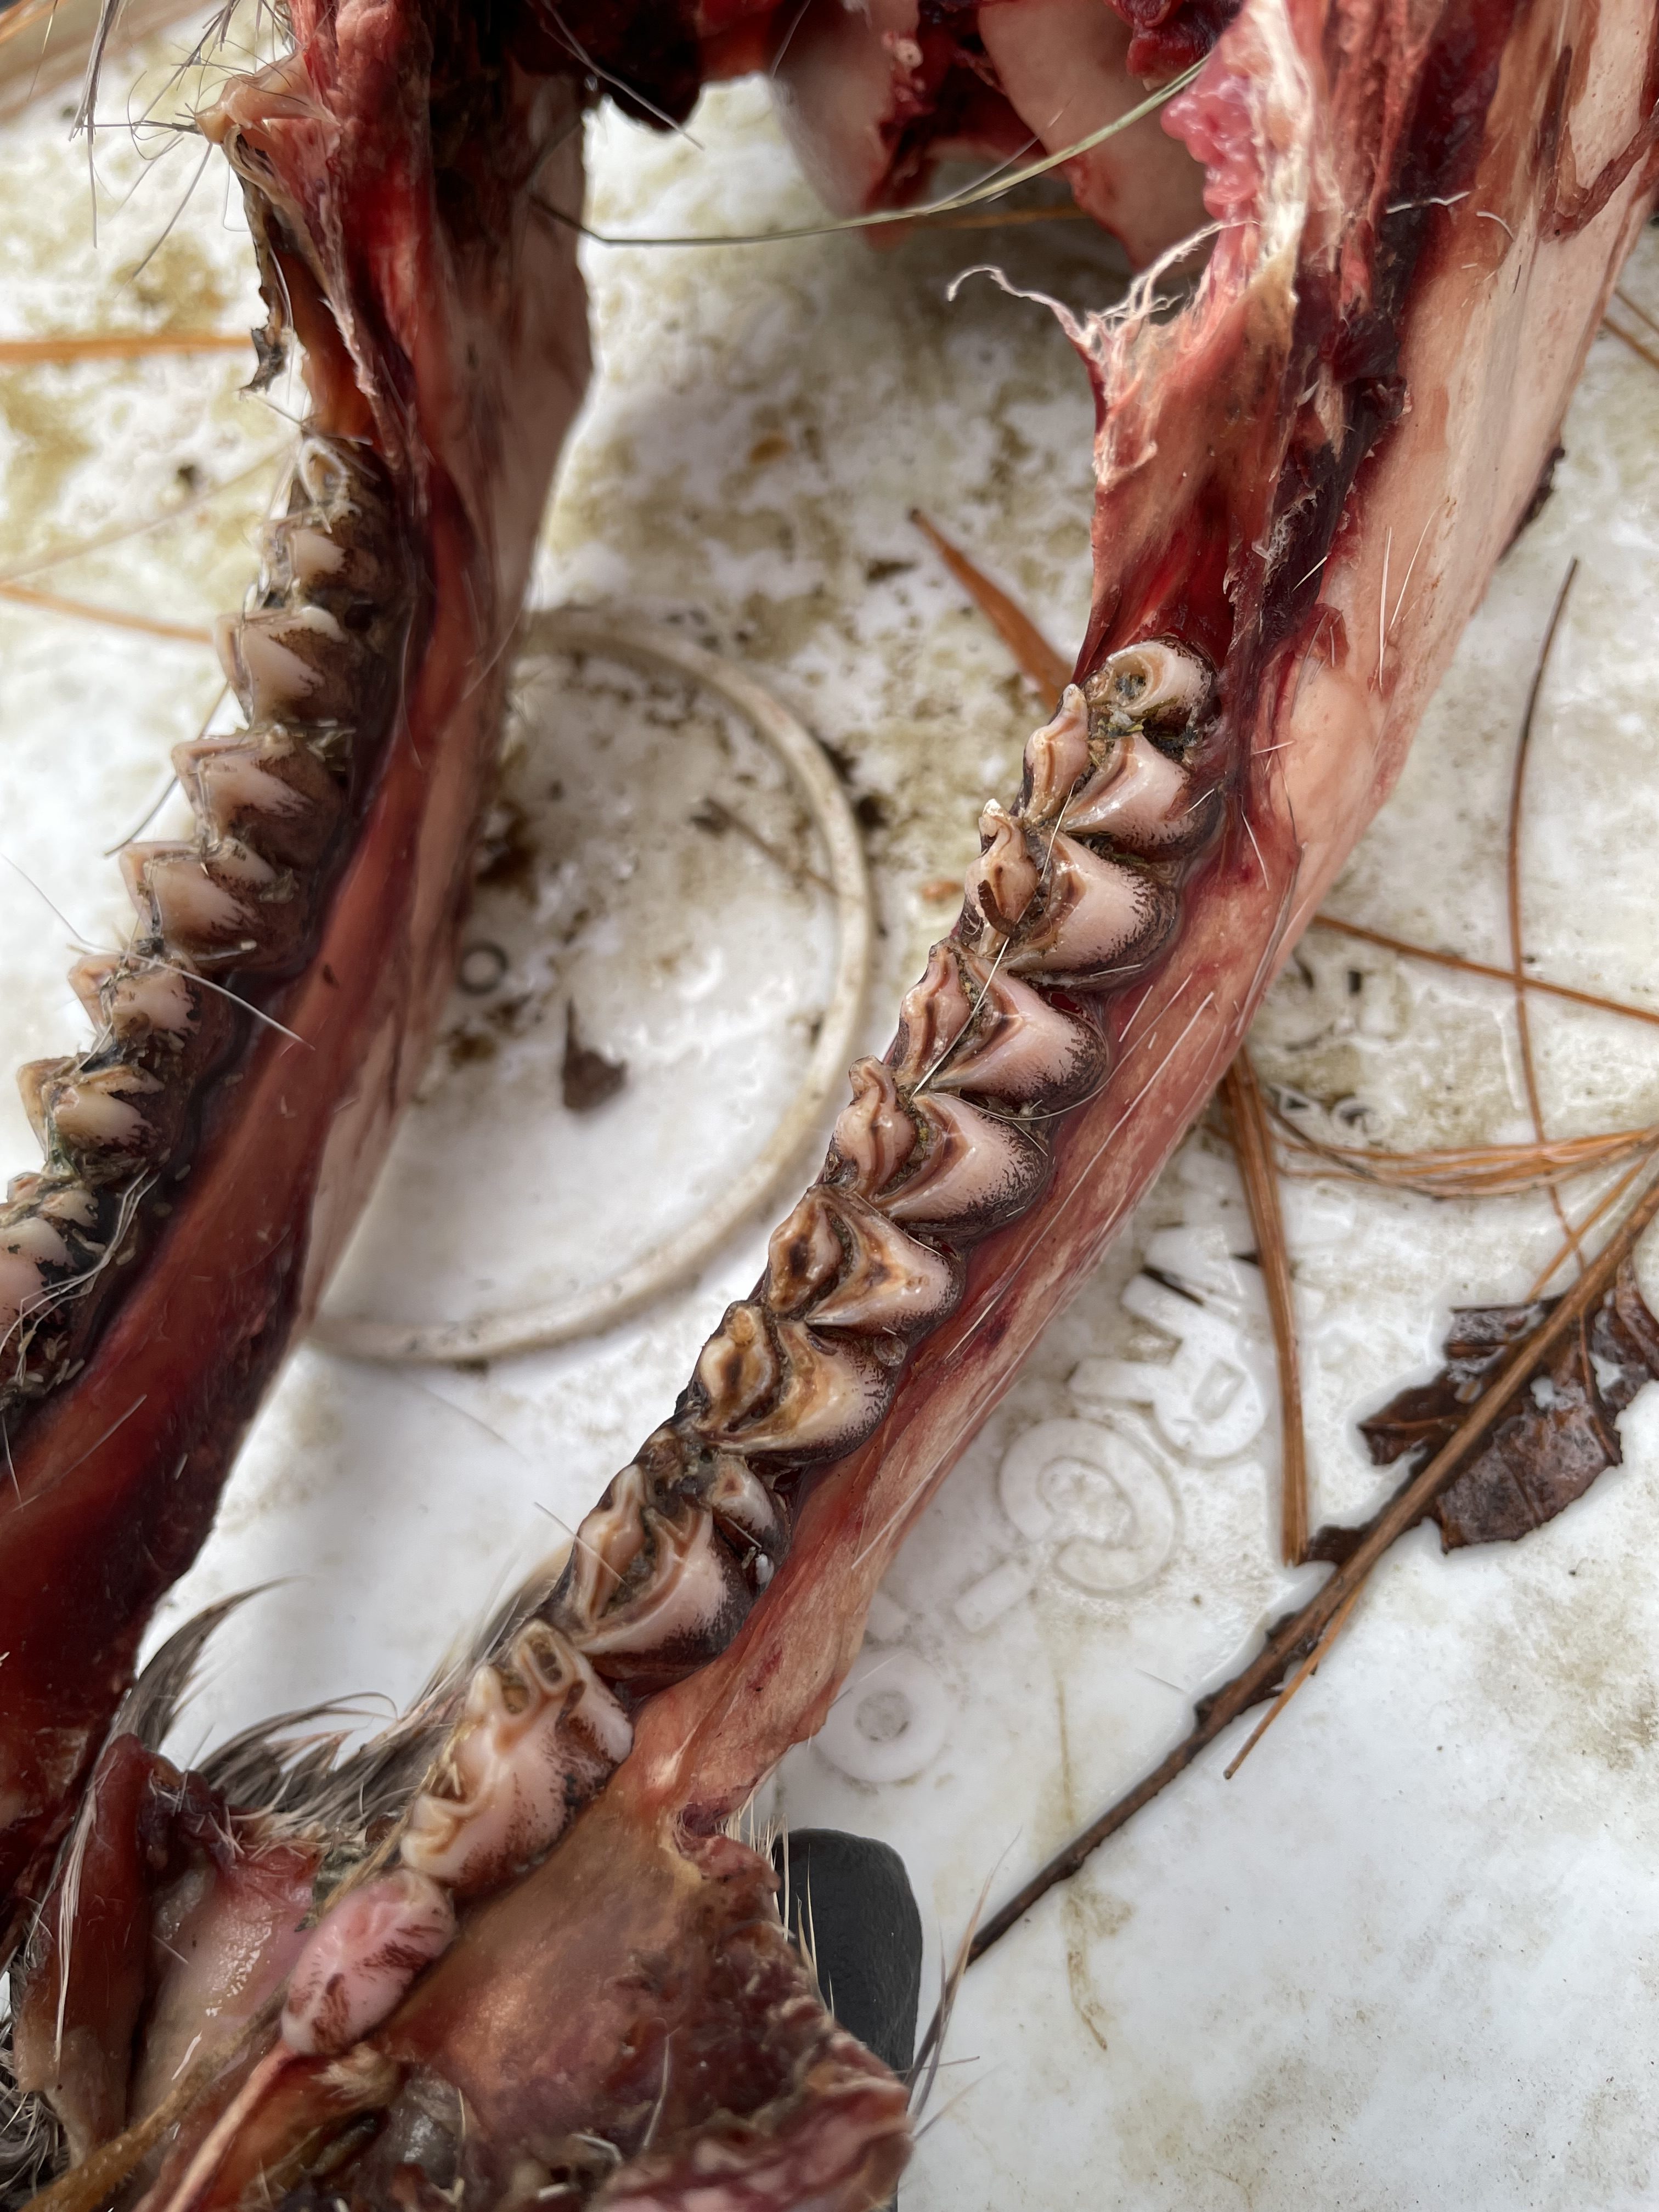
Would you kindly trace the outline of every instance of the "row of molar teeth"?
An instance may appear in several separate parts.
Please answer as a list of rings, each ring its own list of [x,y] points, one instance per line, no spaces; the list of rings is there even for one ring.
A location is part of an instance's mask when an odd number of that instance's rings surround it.
[[[595,1689],[648,1690],[706,1662],[732,1637],[787,1540],[776,1480],[867,1441],[890,1408],[909,1343],[945,1321],[963,1295],[964,1248],[1030,1209],[1051,1173],[1050,1151],[1036,1124],[1098,1088],[1111,1063],[1104,1025],[1062,988],[1099,988],[1144,969],[1164,944],[1179,909],[1173,874],[1081,842],[1097,834],[1155,861],[1180,857],[1195,843],[1188,769],[1146,734],[1192,732],[1208,710],[1211,678],[1196,657],[1158,642],[1113,656],[1086,688],[1068,687],[1056,717],[1030,740],[1018,816],[991,805],[981,823],[985,848],[969,880],[964,929],[932,949],[926,974],[906,997],[892,1053],[855,1063],[823,1176],[774,1233],[756,1295],[731,1305],[703,1348],[674,1422],[656,1433],[585,1521],[545,1616]],[[501,1838],[512,1830],[522,1864],[555,1842],[573,1804],[605,1779],[576,1741],[520,1729],[530,1757],[561,1761],[562,1792],[542,1792],[545,1823],[533,1840],[508,1815],[531,1799],[506,1753],[459,1753],[487,1720],[502,1746],[501,1667],[524,1671],[512,1657],[481,1668],[437,1790],[418,1800],[402,1846],[404,1867],[474,1889],[513,1870]]]
[[[0,1368],[0,1401],[48,1386],[64,1372],[62,1352],[29,1317],[70,1314],[64,1285],[87,1279],[109,1229],[112,1189],[168,1167],[190,1122],[193,1087],[222,1057],[235,1018],[231,1003],[198,978],[204,969],[283,972],[301,957],[316,916],[310,884],[340,830],[352,768],[352,719],[379,713],[393,696],[413,587],[392,495],[373,455],[346,442],[307,436],[296,460],[287,514],[267,527],[261,576],[248,613],[222,628],[227,669],[251,720],[246,731],[176,746],[173,765],[199,826],[192,842],[130,843],[119,860],[140,931],[128,951],[82,957],[70,978],[95,1029],[93,1046],[78,1055],[31,1063],[19,1072],[20,1090],[45,1153],[52,1206],[88,1211],[86,1236],[40,1212],[41,1228],[29,1229],[31,1201],[15,1198],[7,1208],[11,1243],[0,1252],[0,1330],[32,1348]]]

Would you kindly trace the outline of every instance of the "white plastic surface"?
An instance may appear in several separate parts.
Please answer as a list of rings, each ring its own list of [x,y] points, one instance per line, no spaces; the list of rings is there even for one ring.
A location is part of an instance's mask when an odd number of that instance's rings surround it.
[[[1526,1544],[1443,1559],[1419,1532],[1382,1566],[1330,1658],[1230,1784],[1241,1728],[967,1977],[905,2212],[1304,2212],[1635,2208],[1659,2194],[1659,1393],[1624,1416],[1625,1467]],[[1082,374],[1042,309],[951,276],[993,251],[1026,287],[1098,301],[1111,263],[1084,224],[917,238],[878,255],[848,239],[732,251],[589,253],[601,371],[547,525],[536,594],[672,623],[744,665],[839,752],[864,811],[881,923],[866,1036],[877,1047],[953,900],[982,798],[1010,790],[1036,702],[905,519],[924,506],[1069,647],[1087,606],[1090,406]],[[1191,1705],[1298,1586],[1273,1564],[1277,1422],[1266,1315],[1237,1176],[1222,1150],[1191,1141],[951,1479],[886,1583],[855,1674],[822,1737],[785,1765],[777,1812],[883,1834],[905,1853],[937,1952],[1181,1734]],[[812,887],[739,833],[699,830],[687,812],[714,796],[781,852],[811,854],[787,793],[742,741],[619,680],[524,717],[514,770],[535,799],[478,911],[514,981],[457,1006],[338,1295],[462,1314],[510,1282],[545,1295],[645,1247],[749,1156],[800,1076],[830,942]],[[182,1747],[270,1711],[344,1690],[405,1698],[446,1646],[577,1516],[671,1403],[708,1327],[757,1275],[766,1224],[757,1220],[693,1285],[602,1339],[477,1372],[380,1370],[301,1350],[251,1438],[212,1539],[156,1631],[231,1589],[284,1578],[222,1633]],[[1528,942],[1540,974],[1657,1006],[1659,373],[1604,337],[1569,426],[1554,497],[1503,567],[1393,799],[1332,902],[1371,926],[1501,961],[1508,768],[1537,641],[1570,553],[1583,564],[1534,737],[1525,854]],[[40,589],[197,626],[240,596],[270,467],[186,505],[283,441],[281,416],[234,395],[241,361],[207,357],[0,373],[0,583],[45,551],[175,517],[27,581]],[[0,1048],[14,1061],[77,1041],[58,908],[96,938],[119,926],[112,844],[133,828],[219,688],[210,653],[0,600]],[[1444,1205],[1330,1182],[1291,1182],[1285,1194],[1302,1329],[1316,1517],[1358,1517],[1382,1490],[1352,1423],[1432,1363],[1449,1304],[1520,1295],[1557,1235],[1545,1200]],[[1517,1139],[1527,1130],[1507,993],[1316,933],[1258,1025],[1261,1067],[1396,1147]],[[49,104],[0,139],[0,333],[252,321],[252,262],[215,168],[144,271],[126,281],[189,176],[179,155],[90,242],[84,162]],[[593,204],[608,226],[748,230],[811,215],[756,86],[708,100],[693,146],[604,118],[592,129]],[[1659,1035],[1543,1001],[1533,1012],[1547,1115],[1557,1134],[1659,1120]],[[563,1007],[575,1000],[585,1039],[629,1066],[618,1099],[585,1119],[558,1103]],[[1650,235],[1626,281],[1659,313],[1659,255]],[[33,1157],[21,1109],[0,1099],[7,1164]],[[115,189],[137,167],[118,136],[98,156]]]

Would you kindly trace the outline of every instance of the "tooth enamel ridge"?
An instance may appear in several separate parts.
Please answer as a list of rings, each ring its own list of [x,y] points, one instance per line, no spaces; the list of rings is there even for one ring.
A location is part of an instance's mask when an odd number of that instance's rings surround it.
[[[599,1789],[632,1739],[625,1705],[705,1665],[730,1641],[787,1551],[794,1504],[815,1468],[875,1443],[913,1346],[956,1310],[971,1247],[1030,1209],[1052,1174],[1051,1125],[1100,1087],[1112,1066],[1105,999],[1161,957],[1179,920],[1183,871],[1215,828],[1214,788],[1200,793],[1205,740],[1213,723],[1213,682],[1200,656],[1165,639],[1113,653],[1029,741],[1019,805],[987,806],[962,920],[906,997],[890,1054],[854,1063],[822,1175],[771,1236],[761,1283],[727,1310],[705,1344],[672,1420],[656,1431],[580,1525],[562,1575],[538,1616],[557,1644],[559,1685],[575,1682],[615,1725],[557,1749],[561,1789],[526,1790],[505,1746],[515,1726],[537,1774],[550,1756],[545,1723],[514,1717],[502,1682],[527,1675],[519,1650],[478,1670],[438,1784],[416,1802],[401,1847],[404,1865],[475,1888],[551,1847],[577,1802]]]
[[[176,746],[173,766],[197,823],[193,838],[127,844],[119,863],[138,926],[125,952],[83,956],[70,979],[95,1030],[87,1051],[21,1070],[19,1087],[46,1156],[42,1172],[14,1180],[0,1221],[0,1414],[45,1395],[79,1364],[101,1303],[138,1247],[141,1200],[186,1169],[203,1094],[251,1031],[234,1000],[279,988],[308,957],[333,867],[398,699],[414,590],[406,533],[382,465],[366,446],[307,434],[295,462],[287,513],[265,528],[259,576],[242,614],[218,624],[220,653],[248,726]],[[64,1255],[33,1254],[32,1220],[66,1224]]]

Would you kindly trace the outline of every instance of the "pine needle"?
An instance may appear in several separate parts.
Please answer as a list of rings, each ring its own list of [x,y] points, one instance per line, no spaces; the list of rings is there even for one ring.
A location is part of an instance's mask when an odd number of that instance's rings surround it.
[[[1247,1048],[1241,1048],[1222,1080],[1221,1093],[1231,1124],[1235,1151],[1248,1201],[1273,1326],[1279,1393],[1281,1441],[1280,1553],[1285,1565],[1297,1565],[1304,1558],[1309,1532],[1307,1459],[1293,1289],[1267,1105]]]
[[[1268,1108],[1279,1139],[1289,1151],[1318,1160],[1322,1165],[1312,1173],[1334,1172],[1358,1181],[1439,1199],[1475,1199],[1515,1195],[1559,1183],[1646,1153],[1659,1144],[1659,1125],[1540,1142],[1393,1152],[1376,1147],[1337,1146],[1298,1129],[1279,1105]]]
[[[1577,570],[1577,556],[1571,559],[1553,607],[1530,683],[1515,751],[1505,847],[1506,903],[1517,1038],[1528,1105],[1535,1138],[1541,1147],[1547,1139],[1536,1074],[1526,991],[1519,856],[1523,810],[1526,769],[1537,708],[1555,639]],[[1583,1263],[1576,1237],[1568,1221],[1558,1191],[1549,1184],[1551,1204],[1563,1231]]]
[[[0,340],[0,367],[75,363],[82,362],[139,358],[156,356],[248,351],[247,334],[200,331],[106,332],[79,337],[61,334],[36,338]]]
[[[923,510],[911,509],[910,520],[922,532],[1004,642],[1020,669],[1047,699],[1056,703],[1072,675],[1072,665],[1050,643],[1023,610],[939,530]]]
[[[1309,925],[1407,957],[1480,978],[1513,984],[1512,971],[1437,948],[1425,946],[1322,911]],[[1527,975],[1521,979],[1524,990],[1659,1027],[1659,1012]]]
[[[22,585],[0,580],[0,599],[47,612],[164,639],[211,647],[214,641],[210,629],[172,623],[41,592]]]

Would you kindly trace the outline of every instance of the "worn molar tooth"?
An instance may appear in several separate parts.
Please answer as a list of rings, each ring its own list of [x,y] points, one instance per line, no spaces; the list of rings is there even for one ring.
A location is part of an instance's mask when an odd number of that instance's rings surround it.
[[[197,847],[186,843],[133,843],[123,848],[118,860],[125,885],[141,921],[173,949],[189,952],[200,944],[214,954],[240,946],[250,933],[252,917],[234,892],[210,873]]]
[[[103,1182],[119,1176],[162,1152],[172,1133],[172,1115],[155,1116],[138,1102],[149,1102],[164,1090],[161,1082],[144,1070],[118,1060],[94,1068],[72,1062],[39,1063],[47,1072],[39,1086],[41,1105],[52,1125],[52,1151],[63,1154],[88,1182]]]
[[[647,1540],[644,1516],[650,1492],[649,1480],[637,1461],[621,1470],[607,1487],[598,1505],[583,1518],[558,1590],[558,1611],[571,1633],[580,1636],[596,1623]]]
[[[235,840],[223,839],[205,853],[194,845],[174,843],[137,844],[123,848],[120,866],[136,909],[170,950],[198,962],[216,961],[240,967],[278,966],[289,958],[309,920],[306,902],[295,896],[295,879]]]
[[[181,971],[156,962],[136,963],[125,955],[92,954],[77,962],[70,972],[70,982],[97,1028],[108,1028],[117,1043],[128,1049],[161,1036],[183,1046],[197,1018],[200,994]]]
[[[311,603],[221,619],[216,625],[216,641],[222,666],[250,723],[289,720],[313,723],[349,722],[362,711],[369,679],[368,655],[329,610]]]
[[[1160,855],[1203,842],[1212,825],[1213,811],[1202,797],[1195,799],[1188,772],[1139,731],[1110,741],[1111,755],[1065,808],[1063,827],[1074,835],[1107,836],[1131,849]]]
[[[760,1376],[763,1362],[749,1347],[764,1335],[769,1354],[770,1387],[745,1395],[709,1392],[707,1408],[692,1418],[696,1429],[706,1439],[750,1453],[762,1451],[802,1458],[841,1455],[867,1437],[885,1413],[896,1382],[889,1359],[868,1345],[824,1340],[802,1322],[773,1317],[758,1305],[740,1304],[729,1309],[720,1329],[705,1347],[696,1371],[707,1392],[708,1373],[722,1378],[741,1361],[745,1382]]]
[[[174,747],[172,757],[182,789],[210,839],[243,843],[275,867],[307,868],[316,866],[335,830],[345,801],[340,783],[303,740],[281,727],[256,733],[191,740]]]
[[[419,1972],[447,1948],[457,1926],[449,1892],[428,1875],[403,1866],[348,1892],[310,1933],[290,1975],[279,2023],[283,2044],[300,2055],[336,2057],[346,2051],[388,2017]]]
[[[1085,1096],[1097,1085],[1108,1065],[1109,1046],[1095,1025],[1066,1012],[1044,995],[980,956],[964,952],[962,963],[980,994],[973,1032],[932,1077],[933,1087],[978,1093],[1011,1105],[1055,1107]]]
[[[765,1309],[752,1302],[740,1302],[729,1307],[718,1330],[705,1342],[695,1369],[695,1381],[705,1401],[705,1409],[694,1423],[699,1433],[708,1438],[729,1440],[738,1427],[773,1404],[784,1381],[784,1364]]]
[[[772,1239],[762,1295],[775,1314],[806,1320],[811,1326],[908,1334],[932,1325],[952,1310],[960,1293],[960,1271],[953,1261],[909,1236],[851,1189],[823,1183],[811,1188]]]
[[[1087,679],[1083,689],[1095,735],[1137,726],[1176,732],[1193,729],[1207,716],[1213,701],[1214,680],[1208,663],[1193,649],[1173,639],[1144,640],[1112,653]]]
[[[542,1855],[632,1747],[632,1728],[621,1706],[571,1642],[546,1623],[537,1620],[520,1632],[504,1662],[479,1667],[471,1680],[461,1720],[452,1735],[432,1784],[413,1801],[400,1844],[403,1864],[464,1895],[498,1884]]]
[[[1025,794],[1021,811],[1031,823],[1044,823],[1058,814],[1078,782],[1091,769],[1088,707],[1082,690],[1076,684],[1067,684],[1054,717],[1030,738],[1024,751]]]
[[[1176,920],[1180,904],[1176,892],[1163,881],[1127,862],[1103,856],[1063,834],[1054,837],[1041,914],[1024,927],[1004,965],[1013,974],[1038,974],[1048,981],[1096,985],[1139,974],[1160,951]]]
[[[963,1100],[927,1093],[912,1102],[926,1139],[920,1164],[894,1193],[878,1200],[882,1211],[893,1219],[931,1227],[956,1237],[978,1236],[1027,1210],[1045,1184],[1052,1164],[1044,1146],[1021,1125],[983,1114]]]
[[[812,1326],[911,1335],[937,1325],[954,1310],[962,1292],[961,1263],[905,1232],[879,1210],[852,1192],[825,1188],[823,1197],[840,1218],[848,1249],[847,1263],[838,1282],[805,1316]]]
[[[932,946],[924,975],[904,997],[901,1008],[894,1067],[896,1081],[908,1090],[924,1080],[947,1054],[973,1017],[974,1002],[963,981],[957,948],[947,939]]]
[[[83,1232],[95,1231],[100,1220],[99,1201],[93,1192],[78,1181],[44,1182],[36,1200],[36,1209],[42,1218],[56,1224],[64,1224]]]
[[[825,1285],[834,1282],[842,1269],[847,1256],[838,1224],[839,1218],[824,1186],[813,1185],[770,1237],[763,1295],[774,1311],[789,1315],[805,1309]]]
[[[604,1676],[660,1687],[699,1668],[728,1644],[753,1599],[732,1550],[719,1537],[711,1510],[696,1500],[680,1498],[671,1507],[648,1507],[644,1515],[646,1544],[597,1623],[581,1632],[580,1650]]]
[[[0,1226],[0,1353],[8,1351],[14,1331],[27,1324],[51,1300],[54,1280],[47,1270],[70,1267],[74,1255],[61,1228],[36,1212],[26,1212]]]
[[[872,1197],[891,1181],[912,1154],[918,1140],[915,1123],[900,1100],[893,1070],[882,1061],[866,1058],[854,1063],[848,1073],[854,1099],[836,1120],[832,1141],[833,1160],[848,1169],[852,1187],[866,1197]]]
[[[1031,854],[1024,831],[997,801],[990,801],[982,811],[980,824],[982,848],[980,858],[969,871],[965,884],[966,896],[989,928],[1006,937],[1012,933],[1036,896],[1042,872]]]

